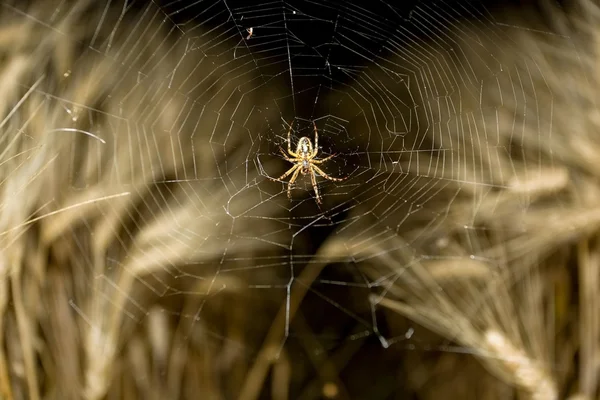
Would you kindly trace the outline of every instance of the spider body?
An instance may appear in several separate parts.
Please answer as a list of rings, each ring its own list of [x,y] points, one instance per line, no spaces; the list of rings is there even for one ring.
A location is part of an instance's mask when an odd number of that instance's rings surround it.
[[[291,200],[291,189],[299,174],[306,175],[310,175],[312,184],[315,194],[317,203],[322,203],[317,184],[316,179],[317,174],[331,181],[341,181],[345,179],[332,177],[327,174],[320,168],[316,165],[322,163],[334,157],[335,153],[321,160],[315,159],[318,153],[318,131],[313,120],[314,134],[315,134],[314,147],[309,137],[301,137],[296,147],[296,151],[292,151],[291,142],[291,137],[292,125],[290,122],[290,128],[287,135],[287,154],[280,146],[280,150],[286,160],[295,164],[288,171],[276,179],[271,179],[277,181],[283,179],[292,174],[292,176],[288,184],[287,195]]]
[[[313,152],[314,152],[312,144],[308,137],[303,137],[299,140],[296,151],[295,153],[299,156],[297,158],[301,159],[302,161],[301,173],[304,175],[310,173],[310,162]]]

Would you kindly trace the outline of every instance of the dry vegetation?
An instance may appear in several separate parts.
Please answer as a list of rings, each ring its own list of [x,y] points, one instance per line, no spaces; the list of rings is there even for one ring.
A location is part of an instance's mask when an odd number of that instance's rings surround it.
[[[265,193],[248,184],[265,178],[246,164],[246,155],[253,151],[248,131],[266,130],[265,120],[278,121],[280,116],[254,113],[268,101],[262,92],[243,93],[236,88],[258,73],[242,59],[230,62],[236,43],[209,44],[209,36],[194,37],[194,44],[151,11],[119,22],[120,11],[96,8],[94,1],[46,1],[42,5],[5,5],[0,14],[0,399],[17,399],[342,398],[505,399],[600,399],[600,108],[600,30],[600,9],[589,0],[580,0],[567,13],[548,7],[553,35],[518,28],[548,23],[527,21],[482,37],[467,29],[454,33],[455,52],[440,52],[435,62],[451,71],[468,64],[472,69],[458,69],[453,90],[441,97],[462,111],[457,114],[438,101],[424,104],[422,120],[431,124],[425,148],[443,147],[451,152],[420,152],[420,158],[381,165],[390,203],[398,196],[411,197],[400,176],[421,176],[411,189],[435,188],[423,214],[389,216],[371,222],[386,205],[366,197],[350,210],[349,224],[320,243],[312,261],[298,271],[288,304],[281,290],[262,290],[250,285],[286,283],[288,268],[257,268],[285,253],[271,245],[286,216],[284,195],[265,201]],[[377,283],[369,293],[357,290],[347,309],[374,305],[388,337],[400,337],[410,328],[416,341],[399,342],[386,349],[366,337],[329,344],[325,337],[348,338],[352,321],[323,316],[310,290],[332,261],[349,256],[356,260],[354,268]],[[423,173],[423,167],[439,161],[439,157],[460,159],[460,169]],[[295,335],[284,342],[288,320]],[[331,300],[340,293],[319,288]],[[385,82],[376,70],[364,73]],[[418,84],[442,88],[435,80]],[[362,232],[366,225],[382,230]]]

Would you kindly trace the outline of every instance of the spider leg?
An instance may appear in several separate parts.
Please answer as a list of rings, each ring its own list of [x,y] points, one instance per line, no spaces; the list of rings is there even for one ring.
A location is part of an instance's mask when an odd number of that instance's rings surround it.
[[[301,164],[297,164],[294,168],[296,168],[296,170],[290,180],[288,184],[287,195],[290,200],[291,198],[291,189],[293,184],[297,178],[301,170],[301,168],[299,168]]]
[[[323,159],[317,160],[312,160],[310,161],[314,164],[320,164],[336,156],[338,154],[333,154]]]
[[[323,177],[329,180],[334,181],[342,181],[346,179],[347,177],[342,178],[338,178],[332,177],[325,173],[325,172],[315,165],[311,165],[312,169],[313,169]]]
[[[292,120],[289,124],[290,127],[288,131],[287,137],[287,141],[288,153],[294,157],[298,157],[298,154],[291,150],[291,133],[293,126],[293,124],[292,126],[294,120]]]
[[[271,180],[275,181],[279,181],[285,178],[290,175],[290,174],[296,170],[297,170],[298,170],[301,165],[302,164],[295,164],[295,165],[291,167],[288,171],[276,179],[269,177],[267,177]],[[297,175],[296,173],[294,176]],[[297,172],[299,171],[296,171]]]
[[[285,159],[286,160],[293,163],[300,161],[296,158],[290,158],[285,152],[281,146],[279,148],[282,154]]]
[[[317,203],[322,204],[319,192],[318,187],[316,180],[315,171],[314,173],[313,168],[317,168],[313,166],[310,169],[310,173],[312,185],[315,193]]]
[[[311,155],[311,158],[313,158],[317,155],[318,151],[318,131],[316,125],[316,124],[313,120],[313,124],[315,136],[315,142],[313,151]]]

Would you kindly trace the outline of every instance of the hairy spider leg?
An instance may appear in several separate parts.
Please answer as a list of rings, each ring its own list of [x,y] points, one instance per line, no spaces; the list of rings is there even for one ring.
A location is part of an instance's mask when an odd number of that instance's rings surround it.
[[[323,159],[319,160],[315,160],[313,159],[317,154],[319,149],[318,146],[318,131],[316,125],[316,124],[313,120],[313,124],[315,135],[315,144],[313,152],[311,155],[311,162],[313,163],[320,164],[336,156],[336,154],[333,154]]]
[[[293,126],[293,121],[295,120],[292,120],[289,124],[290,127],[288,131],[287,137],[288,153],[294,157],[298,157],[300,156],[296,153],[292,151],[291,144],[291,133]]]
[[[320,164],[336,156],[338,154],[333,154],[323,159],[317,160],[312,160],[310,161],[314,164]]]
[[[299,159],[297,158],[290,158],[285,152],[281,146],[279,148],[284,158],[288,161],[294,163],[299,161]]]
[[[295,165],[291,167],[288,171],[276,179],[268,177],[272,180],[275,181],[279,181],[285,178],[290,175],[290,174],[296,170],[301,167],[301,164],[295,164]]]
[[[292,176],[288,184],[287,195],[290,200],[291,200],[291,189],[293,184],[297,178],[301,170],[300,168],[296,168],[296,170]],[[300,164],[298,164],[297,167],[300,167]]]
[[[310,173],[311,177],[312,186],[315,193],[316,200],[318,204],[322,204],[319,192],[315,174],[313,170],[311,169]],[[311,166],[311,168],[315,168],[314,166]]]
[[[325,172],[315,165],[312,165],[312,168],[322,176],[327,179],[333,181],[342,181],[346,179],[346,177],[342,178],[336,178],[332,177],[325,173]]]

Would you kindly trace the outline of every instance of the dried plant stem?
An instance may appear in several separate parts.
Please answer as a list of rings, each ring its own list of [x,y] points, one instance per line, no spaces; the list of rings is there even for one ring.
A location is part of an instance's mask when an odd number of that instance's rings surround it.
[[[580,377],[580,386],[582,393],[590,397],[594,395],[598,387],[597,375],[600,368],[600,296],[598,292],[600,285],[600,260],[598,249],[590,249],[590,240],[582,240],[577,246],[579,262],[579,300],[581,305],[579,331],[581,344],[579,373]]]
[[[17,268],[11,275],[11,283],[13,303],[19,332],[19,340],[23,354],[25,366],[25,374],[27,382],[28,393],[31,400],[39,400],[40,396],[38,386],[38,379],[34,359],[34,339],[32,336],[32,330],[31,323],[24,305],[22,295],[24,292],[21,283],[21,279],[20,268]],[[19,261],[18,265],[22,265]]]
[[[504,334],[497,330],[491,329],[484,333],[485,343],[490,354],[491,360],[495,360],[503,366],[504,371],[513,377],[513,383],[525,392],[531,400],[552,400],[558,398],[557,390],[553,381],[542,368],[539,363],[527,356],[523,350],[516,347],[508,340]]]

